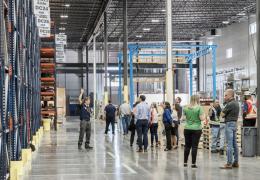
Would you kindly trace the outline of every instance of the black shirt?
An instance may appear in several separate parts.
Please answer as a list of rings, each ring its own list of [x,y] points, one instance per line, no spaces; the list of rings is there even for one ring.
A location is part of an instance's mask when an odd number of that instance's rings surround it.
[[[105,108],[106,113],[106,117],[113,118],[115,118],[115,114],[116,110],[115,106],[111,104],[108,104]]]
[[[232,99],[232,100],[228,102],[222,112],[225,114],[224,119],[225,117],[225,122],[236,121],[238,120],[239,112],[239,104],[236,100],[235,102],[235,99]]]
[[[82,104],[81,106],[80,113],[80,120],[83,120],[90,121],[91,113],[91,108],[90,107],[85,105],[86,104]]]

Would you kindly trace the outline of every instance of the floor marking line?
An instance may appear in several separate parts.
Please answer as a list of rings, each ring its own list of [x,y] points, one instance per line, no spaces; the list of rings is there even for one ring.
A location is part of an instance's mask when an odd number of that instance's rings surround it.
[[[116,159],[116,157],[112,152],[108,152],[106,153],[112,157],[112,158]]]
[[[130,172],[133,174],[137,174],[137,172],[133,169],[124,163],[122,165]]]

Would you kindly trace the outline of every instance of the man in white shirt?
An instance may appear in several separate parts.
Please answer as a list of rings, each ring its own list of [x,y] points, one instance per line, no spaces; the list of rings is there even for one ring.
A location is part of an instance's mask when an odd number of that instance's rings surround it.
[[[125,101],[123,101],[125,102],[121,105],[119,111],[120,109],[120,115],[122,119],[122,123],[123,127],[124,135],[128,134],[128,128],[130,120],[131,110],[131,108],[129,104]]]

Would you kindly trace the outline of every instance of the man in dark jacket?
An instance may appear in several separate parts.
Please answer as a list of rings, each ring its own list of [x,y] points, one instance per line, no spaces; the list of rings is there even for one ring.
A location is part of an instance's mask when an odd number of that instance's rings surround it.
[[[87,149],[91,149],[94,148],[90,146],[91,129],[91,124],[90,120],[91,116],[91,109],[89,105],[90,105],[90,99],[91,98],[87,97],[83,99],[82,98],[84,92],[83,88],[79,97],[80,107],[81,105],[80,112],[80,129],[78,145],[78,149],[81,150],[82,142],[83,144],[84,135],[86,132],[86,137],[85,148]]]
[[[115,132],[115,119],[116,107],[112,104],[111,100],[109,100],[109,104],[105,107],[106,117],[106,125],[105,134],[107,134],[108,130],[108,128],[111,122],[112,128],[112,132],[114,136]]]

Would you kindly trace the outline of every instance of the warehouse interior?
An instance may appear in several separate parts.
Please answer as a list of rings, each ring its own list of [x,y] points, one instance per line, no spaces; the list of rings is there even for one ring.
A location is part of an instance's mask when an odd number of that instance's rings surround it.
[[[260,121],[258,104],[260,97],[259,61],[260,57],[260,2],[255,0],[93,0],[0,0],[0,137],[0,180],[69,179],[111,180],[142,179],[179,179],[187,180],[206,179],[211,180],[218,179],[255,180],[260,174]],[[136,152],[138,145],[134,143],[130,146],[130,132],[125,136],[121,115],[115,115],[115,134],[110,126],[108,134],[104,134],[106,125],[106,114],[105,107],[111,102],[118,109],[126,102],[130,105],[131,111],[134,111],[134,105],[141,95],[145,95],[147,104],[151,106],[154,102],[159,106],[166,101],[174,105],[177,97],[182,99],[180,104],[183,108],[188,107],[192,96],[199,95],[200,103],[207,120],[201,123],[202,132],[198,146],[197,169],[183,167],[185,143],[184,131],[187,119],[181,118],[179,126],[178,148],[165,152],[167,142],[163,122],[158,131],[160,147],[153,147],[150,140],[151,129],[148,133],[148,150],[141,153]],[[235,101],[239,104],[240,110],[235,134],[239,152],[239,168],[221,169],[226,161],[226,152],[222,155],[212,151],[213,135],[209,112],[216,99],[224,108],[225,100],[225,91],[233,88]],[[79,97],[82,90],[84,97],[90,97],[91,117],[91,133],[90,144],[94,149],[78,149],[79,132],[81,128],[81,108]],[[244,126],[244,98],[249,96],[252,100],[253,117],[255,124],[249,127]],[[218,133],[218,147],[221,138]]]

